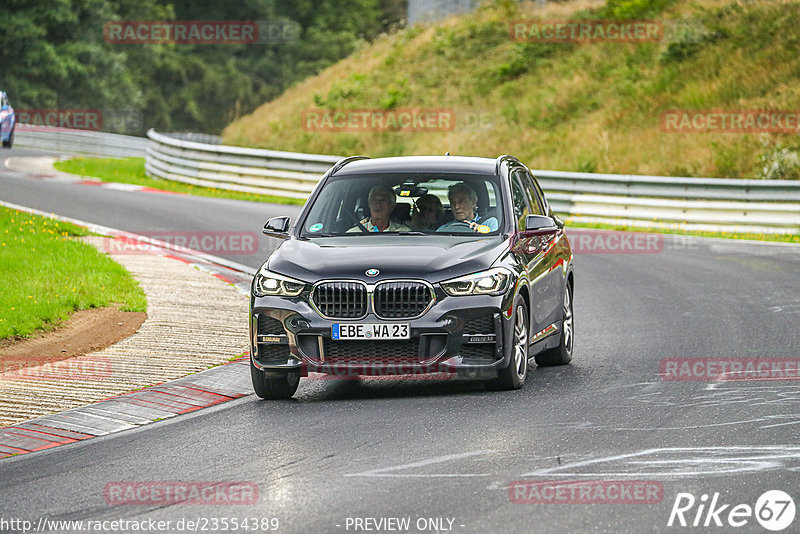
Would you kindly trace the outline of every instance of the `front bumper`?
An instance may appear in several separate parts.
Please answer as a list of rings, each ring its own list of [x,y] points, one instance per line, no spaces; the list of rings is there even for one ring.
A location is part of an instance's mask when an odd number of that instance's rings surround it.
[[[279,297],[252,297],[250,320],[251,360],[255,367],[266,372],[300,371],[302,375],[313,372],[335,375],[392,375],[442,373],[461,377],[490,378],[497,375],[497,370],[507,365],[510,357],[511,320],[511,296],[478,295],[450,297],[437,291],[436,303],[418,319],[381,320],[372,313],[357,321],[324,319],[304,300]],[[332,340],[331,335],[333,323],[409,323],[410,339],[406,341],[368,341]]]

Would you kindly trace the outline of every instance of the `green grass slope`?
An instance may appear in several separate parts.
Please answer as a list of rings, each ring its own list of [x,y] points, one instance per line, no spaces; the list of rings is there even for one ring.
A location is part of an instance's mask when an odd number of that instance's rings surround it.
[[[0,206],[0,340],[15,337],[26,337],[37,331],[50,329],[65,319],[74,311],[119,303],[122,311],[146,311],[147,304],[145,295],[138,283],[127,270],[91,245],[78,241],[75,237],[87,235],[87,230],[70,224]]]
[[[603,172],[693,176],[800,178],[797,133],[699,133],[662,131],[660,116],[665,110],[800,110],[800,3],[795,0],[573,0],[537,7],[534,3],[494,2],[471,14],[426,27],[416,26],[384,37],[314,77],[307,79],[226,128],[222,136],[227,144],[316,153],[377,156],[446,153],[487,156],[511,153],[535,168]],[[652,20],[663,24],[664,37],[656,42],[519,43],[510,38],[509,24],[517,20]],[[447,131],[312,131],[303,125],[304,112],[322,108],[333,110],[429,108],[447,108],[455,113],[455,128]]]

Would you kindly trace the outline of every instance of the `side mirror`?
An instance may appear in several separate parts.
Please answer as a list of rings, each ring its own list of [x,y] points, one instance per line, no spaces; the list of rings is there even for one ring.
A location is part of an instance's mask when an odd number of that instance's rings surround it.
[[[548,216],[536,215],[526,215],[524,231],[544,231],[542,232],[556,231],[558,228],[553,218]]]
[[[266,235],[271,237],[275,237],[283,239],[287,238],[291,219],[287,216],[282,216],[278,217],[275,217],[268,220],[265,225],[262,232]]]
[[[552,242],[559,229],[554,219],[548,216],[536,215],[527,215],[525,221],[525,228],[518,235],[517,250],[526,254],[539,254],[545,251]]]

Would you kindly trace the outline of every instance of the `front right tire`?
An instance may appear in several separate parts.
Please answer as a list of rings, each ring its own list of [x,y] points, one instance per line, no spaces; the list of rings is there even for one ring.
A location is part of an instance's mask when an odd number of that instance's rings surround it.
[[[298,388],[300,377],[300,371],[281,371],[274,374],[269,374],[255,367],[251,359],[250,366],[252,383],[256,395],[263,399],[287,399],[292,397]]]
[[[498,371],[498,376],[487,384],[491,389],[504,390],[512,390],[521,388],[524,384],[527,375],[528,359],[528,342],[529,338],[528,327],[528,312],[523,297],[517,296],[514,303],[513,327],[511,355],[508,366]]]

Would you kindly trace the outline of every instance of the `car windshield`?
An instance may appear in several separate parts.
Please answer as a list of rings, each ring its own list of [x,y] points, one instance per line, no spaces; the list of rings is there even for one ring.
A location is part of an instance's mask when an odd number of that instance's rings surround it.
[[[499,184],[496,176],[477,174],[404,174],[397,175],[347,175],[335,176],[327,181],[302,223],[301,236],[307,238],[318,237],[372,235],[376,233],[414,235],[438,234],[467,235],[498,234],[503,219]]]

